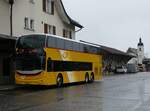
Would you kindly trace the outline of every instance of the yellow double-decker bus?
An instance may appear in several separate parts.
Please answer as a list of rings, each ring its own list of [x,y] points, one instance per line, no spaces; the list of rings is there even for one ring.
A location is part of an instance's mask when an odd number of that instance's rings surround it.
[[[16,47],[16,65],[15,78],[16,84],[23,85],[27,85],[25,84],[32,85],[56,85],[59,87],[66,83],[70,83],[84,81],[87,83],[89,82],[93,82],[95,80],[101,80],[102,78],[102,58],[100,54],[99,53],[99,47],[80,42],[73,40],[68,39],[61,37],[56,36],[47,34],[34,34],[30,35],[26,35],[19,37]]]

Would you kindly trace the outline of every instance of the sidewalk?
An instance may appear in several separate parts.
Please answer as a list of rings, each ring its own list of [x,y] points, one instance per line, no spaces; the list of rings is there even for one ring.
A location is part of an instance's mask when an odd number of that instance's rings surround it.
[[[0,91],[12,90],[16,88],[18,86],[14,85],[0,85]]]

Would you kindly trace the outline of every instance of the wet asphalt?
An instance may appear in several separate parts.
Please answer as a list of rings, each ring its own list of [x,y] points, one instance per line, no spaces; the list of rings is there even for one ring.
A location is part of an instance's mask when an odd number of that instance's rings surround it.
[[[13,90],[10,90],[0,91],[0,111],[150,111],[150,72],[142,72],[144,73],[130,74],[119,74],[112,76],[105,77],[104,76],[103,81],[97,81],[91,84],[82,84],[84,83],[78,84],[66,85],[65,87],[61,88],[56,88],[55,86],[51,87],[47,87],[37,86],[39,87],[28,86],[20,87]]]

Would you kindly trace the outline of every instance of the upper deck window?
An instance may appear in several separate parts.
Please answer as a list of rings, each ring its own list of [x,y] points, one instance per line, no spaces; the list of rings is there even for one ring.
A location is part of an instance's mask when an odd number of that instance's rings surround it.
[[[47,43],[47,47],[52,48],[57,48],[67,50],[80,51],[78,52],[93,53],[98,54],[99,52],[99,48],[97,47],[86,44],[84,44],[73,41],[63,39],[50,36],[46,37],[48,38]]]
[[[45,47],[45,41],[46,37],[43,35],[26,35],[28,36],[23,36],[19,38],[17,45],[17,48],[24,48],[22,49],[27,48],[34,48],[32,49],[37,48],[41,48]]]

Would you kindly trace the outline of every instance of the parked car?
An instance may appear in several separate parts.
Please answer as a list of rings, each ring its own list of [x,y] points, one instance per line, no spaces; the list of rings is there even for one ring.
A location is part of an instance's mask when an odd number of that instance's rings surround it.
[[[116,73],[127,73],[127,68],[124,66],[120,66],[116,67]]]

